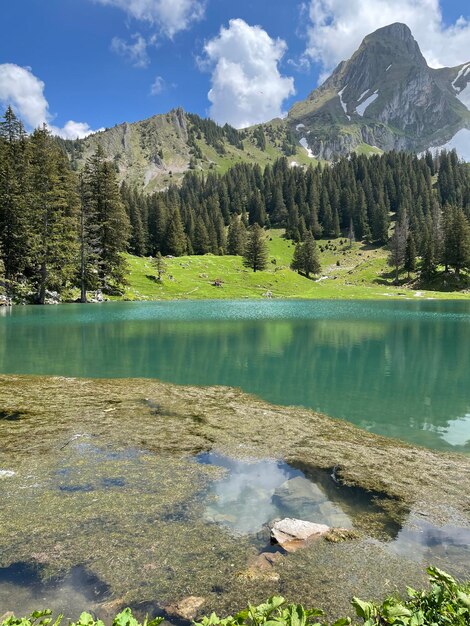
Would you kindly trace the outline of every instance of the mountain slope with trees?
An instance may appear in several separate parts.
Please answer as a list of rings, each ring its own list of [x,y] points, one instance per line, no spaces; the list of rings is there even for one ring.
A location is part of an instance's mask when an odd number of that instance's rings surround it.
[[[247,265],[256,272],[265,269],[268,262],[263,246],[262,229],[283,229],[286,239],[301,243],[292,267],[308,277],[319,273],[315,240],[325,239],[324,247],[345,250],[335,240],[357,242],[374,249],[388,247],[396,283],[404,270],[411,273],[418,268],[422,283],[446,283],[452,271],[452,288],[465,288],[470,262],[470,168],[452,152],[420,157],[397,151],[371,157],[352,155],[330,166],[293,167],[285,156],[262,168],[259,164],[239,163],[223,174],[188,171],[179,185],[173,183],[166,190],[149,194],[120,181],[116,169],[99,145],[79,174],[74,172],[65,153],[44,127],[28,136],[10,108],[0,125],[0,245],[4,290],[16,299],[44,303],[51,291],[68,298],[79,288],[81,301],[85,301],[87,291],[103,291],[110,295],[123,293],[127,272],[123,252],[140,257],[208,255],[220,258],[228,253],[245,256]]]

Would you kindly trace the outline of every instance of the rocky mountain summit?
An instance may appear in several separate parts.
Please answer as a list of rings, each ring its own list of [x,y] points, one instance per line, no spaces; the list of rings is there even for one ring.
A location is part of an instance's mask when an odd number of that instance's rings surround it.
[[[288,121],[316,157],[329,160],[352,151],[365,144],[385,151],[394,149],[420,152],[428,148],[443,146],[462,130],[470,130],[470,62],[457,67],[434,69],[429,67],[409,28],[404,24],[397,23],[379,29],[365,38],[359,48],[348,61],[341,62],[327,80],[310,94],[306,100],[296,103],[289,112]]]
[[[287,156],[292,165],[307,165],[316,159],[330,161],[353,152],[369,154],[392,150],[405,150],[419,153],[429,148],[454,147],[456,139],[465,150],[460,155],[470,160],[470,62],[451,68],[429,68],[409,28],[404,24],[396,23],[369,34],[350,59],[339,64],[330,77],[304,100],[294,104],[286,119],[276,119],[247,129],[237,130],[227,125],[221,127],[213,122],[185,112],[181,108],[134,123],[124,123],[80,140],[63,142],[75,168],[79,169],[99,145],[115,164],[121,180],[149,191],[165,188],[181,179],[188,169],[223,173],[238,162],[257,163],[262,167],[282,156]]]

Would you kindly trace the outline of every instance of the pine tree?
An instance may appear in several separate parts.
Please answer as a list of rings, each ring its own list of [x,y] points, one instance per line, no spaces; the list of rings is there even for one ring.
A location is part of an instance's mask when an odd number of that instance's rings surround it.
[[[162,282],[163,278],[163,276],[166,272],[166,263],[162,256],[160,252],[158,252],[154,259],[152,261],[153,264],[157,273],[157,280],[158,282]]]
[[[186,238],[182,223],[179,209],[175,208],[169,217],[165,238],[164,246],[167,253],[176,256],[181,256],[186,253],[187,247]]]
[[[96,210],[96,205],[91,194],[91,186],[89,182],[90,173],[88,165],[85,165],[84,171],[79,178],[79,194],[80,198],[79,219],[79,236],[80,258],[79,276],[80,294],[80,302],[87,303],[87,290],[97,288],[98,271],[99,261],[99,225]]]
[[[406,216],[404,216],[401,222],[396,223],[394,232],[389,243],[389,253],[388,264],[395,269],[395,283],[398,284],[399,280],[399,271],[405,260],[405,256],[408,233],[408,228],[406,220]]]
[[[303,262],[304,266],[303,269],[307,278],[309,278],[311,273],[314,275],[320,273],[321,267],[317,246],[315,241],[311,233],[309,233],[303,245]]]
[[[446,225],[444,244],[446,263],[454,269],[456,276],[460,275],[461,270],[470,268],[470,225],[463,210],[458,207],[450,207],[449,212],[449,218]]]
[[[194,233],[193,250],[195,255],[202,255],[206,254],[211,251],[211,242],[209,238],[208,231],[205,225],[203,218],[199,216],[196,221]]]
[[[46,299],[46,291],[50,289],[61,290],[76,272],[78,199],[76,192],[76,181],[65,156],[44,126],[33,133],[31,140],[31,183],[32,187],[31,204],[32,223],[34,231],[32,236],[31,255],[33,262],[32,278],[37,290],[36,299],[37,304],[44,304]]]
[[[233,255],[242,256],[244,252],[246,240],[246,228],[243,222],[237,215],[232,217],[228,230],[227,247],[228,254]]]
[[[92,200],[93,205],[89,208],[96,217],[97,227],[97,235],[99,243],[98,274],[100,285],[106,291],[120,290],[125,280],[126,264],[123,254],[126,249],[129,237],[130,227],[129,220],[122,202],[116,175],[113,165],[105,159],[103,150],[100,146],[87,162],[88,170],[84,183],[87,188],[87,193]]]
[[[253,269],[254,272],[266,269],[268,261],[268,249],[264,232],[262,228],[258,224],[254,224],[249,230],[244,252],[243,262],[244,266]]]
[[[303,243],[300,242],[296,244],[292,261],[290,266],[292,270],[300,274],[304,271],[304,256]]]
[[[410,232],[407,239],[405,252],[404,263],[404,268],[408,273],[408,281],[411,276],[411,272],[414,272],[416,269],[416,247],[414,238],[412,232]]]
[[[29,145],[22,124],[15,115],[11,107],[8,107],[0,124],[0,245],[2,253],[6,281],[14,280],[25,271],[28,265],[31,247],[30,236],[32,232],[29,209]]]

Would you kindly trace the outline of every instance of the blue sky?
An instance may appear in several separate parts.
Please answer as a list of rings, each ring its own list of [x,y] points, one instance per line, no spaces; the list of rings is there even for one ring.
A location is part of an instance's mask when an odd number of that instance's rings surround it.
[[[350,56],[365,34],[391,21],[405,21],[410,25],[429,63],[433,65],[456,65],[470,61],[470,6],[466,0],[359,0],[107,0],[16,0],[2,5],[2,36],[0,40],[0,102],[11,103],[31,128],[45,120],[65,137],[127,121],[136,121],[181,105],[188,111],[240,126],[269,119],[287,110],[294,100],[304,98],[341,59]],[[207,96],[212,87],[212,103]]]

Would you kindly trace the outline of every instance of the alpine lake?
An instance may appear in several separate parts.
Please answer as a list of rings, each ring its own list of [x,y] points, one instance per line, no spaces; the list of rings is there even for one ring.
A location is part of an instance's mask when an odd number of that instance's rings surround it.
[[[243,301],[124,303],[0,308],[0,614],[10,610],[22,615],[45,606],[74,619],[86,608],[107,621],[121,608],[130,605],[139,616],[163,615],[175,623],[172,606],[190,596],[200,597],[199,615],[213,611],[225,615],[275,594],[326,610],[329,618],[349,614],[352,595],[378,599],[426,582],[425,566],[432,564],[458,577],[470,578],[470,301]],[[270,523],[288,516],[354,531],[345,540],[331,535],[289,555],[270,544]],[[260,565],[260,555],[278,552],[273,563]]]

